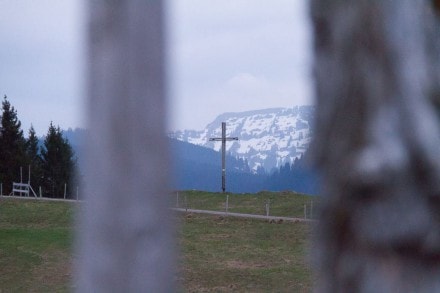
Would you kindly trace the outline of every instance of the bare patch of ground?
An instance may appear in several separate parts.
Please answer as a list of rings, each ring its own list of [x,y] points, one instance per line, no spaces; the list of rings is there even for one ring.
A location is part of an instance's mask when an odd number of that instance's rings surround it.
[[[270,265],[266,263],[245,262],[244,261],[232,260],[231,260],[230,261],[226,261],[226,267],[236,269],[252,269],[265,268],[270,267]]]

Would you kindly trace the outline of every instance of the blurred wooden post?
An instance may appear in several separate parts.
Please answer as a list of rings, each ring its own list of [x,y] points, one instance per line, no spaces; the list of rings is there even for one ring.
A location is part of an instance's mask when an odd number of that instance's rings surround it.
[[[162,1],[146,1],[142,0],[118,1],[97,0],[88,2],[89,10],[88,69],[89,135],[86,158],[87,164],[83,214],[79,215],[80,225],[77,277],[75,284],[76,292],[176,292],[174,281],[174,246],[168,182],[168,148],[165,128],[164,39]]]
[[[318,107],[313,151],[316,162],[323,175],[321,212],[316,234],[317,292],[440,292],[440,131],[436,110],[440,104],[439,25],[438,12],[431,7],[435,1],[415,0],[337,0],[312,0],[311,10],[315,34],[315,71]]]

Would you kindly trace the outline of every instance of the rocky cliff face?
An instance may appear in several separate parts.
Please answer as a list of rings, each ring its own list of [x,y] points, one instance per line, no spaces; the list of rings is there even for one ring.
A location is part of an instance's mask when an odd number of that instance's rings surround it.
[[[228,153],[234,156],[245,158],[248,162],[250,168],[255,172],[261,167],[269,171],[273,168],[277,168],[287,162],[292,163],[294,159],[301,156],[307,149],[310,143],[312,135],[312,126],[315,110],[315,106],[298,106],[291,108],[277,108],[236,113],[226,113],[219,116],[203,130],[199,131],[190,130],[178,131],[170,134],[170,136],[179,140],[221,151],[221,142],[210,142],[208,138],[217,137],[221,137],[221,122],[226,122],[227,132],[227,136],[232,137],[238,137],[240,141],[235,141],[227,142],[226,148]]]

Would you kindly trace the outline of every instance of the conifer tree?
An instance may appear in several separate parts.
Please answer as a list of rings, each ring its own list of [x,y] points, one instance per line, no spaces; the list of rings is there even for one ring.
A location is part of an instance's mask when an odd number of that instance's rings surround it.
[[[32,186],[36,188],[36,187],[41,186],[42,182],[42,163],[38,145],[39,141],[35,131],[32,125],[29,131],[29,135],[26,141],[26,152],[28,163],[31,169],[31,179],[30,181]]]
[[[51,197],[62,197],[64,193],[64,184],[69,184],[66,186],[70,187],[70,183],[73,179],[75,164],[74,153],[67,139],[64,138],[59,127],[55,127],[51,121],[44,144],[41,148],[41,153],[43,176],[43,184],[44,192]],[[69,190],[67,194],[71,194]]]
[[[26,165],[25,141],[21,127],[21,123],[18,119],[17,112],[7,99],[6,94],[2,103],[2,106],[0,132],[0,182],[3,183],[3,192],[7,194],[12,190],[12,181],[19,181],[20,177],[20,167]]]

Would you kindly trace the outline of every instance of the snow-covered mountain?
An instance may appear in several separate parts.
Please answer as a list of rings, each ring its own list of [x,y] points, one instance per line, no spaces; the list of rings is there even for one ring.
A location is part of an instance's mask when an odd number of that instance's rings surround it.
[[[238,137],[240,141],[231,141],[226,143],[226,149],[231,155],[247,159],[250,167],[255,172],[261,167],[269,171],[273,168],[277,168],[287,162],[291,163],[298,157],[306,151],[310,143],[312,135],[311,125],[313,121],[315,110],[315,106],[298,106],[291,108],[277,108],[253,111],[234,113],[226,113],[219,116],[203,130],[199,131],[190,130],[178,131],[171,133],[170,136],[176,139],[220,151],[221,147],[221,142],[211,142],[208,138],[221,137],[221,122],[226,122],[226,133],[228,137]]]

